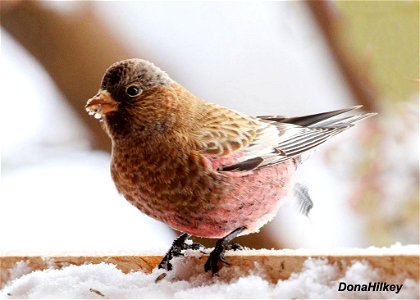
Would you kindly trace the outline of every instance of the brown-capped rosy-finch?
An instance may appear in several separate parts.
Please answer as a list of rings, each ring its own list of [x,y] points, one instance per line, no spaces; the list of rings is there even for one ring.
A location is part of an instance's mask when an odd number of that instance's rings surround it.
[[[265,116],[253,117],[207,101],[195,96],[150,62],[140,59],[128,59],[113,64],[106,70],[98,93],[85,104],[87,111],[103,121],[104,128],[112,140],[111,174],[118,190],[126,199],[144,213],[184,233],[176,239],[159,267],[169,269],[172,256],[180,255],[182,250],[196,246],[186,243],[187,237],[195,236],[219,239],[204,268],[217,273],[219,261],[223,261],[223,251],[229,247],[231,240],[237,236],[255,232],[274,217],[280,205],[287,197],[293,187],[293,178],[297,167],[310,151],[331,137],[351,127],[357,122],[374,114],[363,114],[344,116],[339,115],[360,108],[356,107],[300,117]]]

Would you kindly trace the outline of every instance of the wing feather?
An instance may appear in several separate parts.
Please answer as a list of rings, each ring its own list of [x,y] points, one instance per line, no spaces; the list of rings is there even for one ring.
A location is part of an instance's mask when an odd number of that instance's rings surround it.
[[[201,145],[201,153],[212,156],[224,156],[247,147],[255,137],[258,129],[258,120],[235,111],[212,103],[205,103],[200,117],[198,121],[201,125],[199,130],[196,133],[197,139]]]
[[[360,106],[312,115],[291,118],[275,116],[251,117],[215,104],[206,103],[200,121],[202,125],[197,133],[201,147],[200,151],[212,161],[213,167],[221,171],[249,171],[259,168],[283,162],[311,150],[335,135],[348,129],[358,122],[376,114],[368,113],[340,117],[336,116],[361,108]]]

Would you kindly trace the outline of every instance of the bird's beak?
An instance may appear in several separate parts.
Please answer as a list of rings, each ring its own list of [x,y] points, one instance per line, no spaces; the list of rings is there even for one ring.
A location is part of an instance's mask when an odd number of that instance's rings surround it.
[[[95,118],[100,119],[106,114],[113,111],[116,111],[118,107],[118,103],[115,100],[110,94],[107,90],[99,90],[99,92],[93,97],[88,100],[86,105],[85,106],[86,111],[91,115],[95,115]]]

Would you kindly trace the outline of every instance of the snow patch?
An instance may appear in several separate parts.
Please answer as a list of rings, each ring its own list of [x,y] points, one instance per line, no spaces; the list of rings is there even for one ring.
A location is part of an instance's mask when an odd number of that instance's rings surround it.
[[[355,262],[341,275],[336,265],[329,264],[327,260],[317,259],[307,259],[301,272],[292,274],[288,280],[281,280],[274,284],[268,281],[259,274],[258,265],[253,274],[248,274],[230,282],[225,282],[223,273],[219,276],[212,276],[208,273],[203,272],[201,265],[195,264],[190,260],[181,257],[174,260],[174,271],[168,272],[156,269],[150,274],[139,271],[125,274],[112,264],[105,263],[63,267],[61,270],[51,269],[36,271],[13,280],[0,292],[0,298],[132,298],[333,298],[337,299],[360,298],[374,299],[383,298],[406,299],[419,297],[419,282],[410,279],[394,278],[387,278],[387,283],[404,283],[400,293],[390,292],[338,292],[338,286],[340,282],[364,284],[364,283],[384,281],[377,270],[373,269],[365,262]],[[229,268],[229,272],[236,272],[235,268]]]

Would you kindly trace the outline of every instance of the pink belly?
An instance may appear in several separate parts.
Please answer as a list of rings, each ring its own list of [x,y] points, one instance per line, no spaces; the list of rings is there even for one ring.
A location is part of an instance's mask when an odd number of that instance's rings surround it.
[[[295,170],[293,163],[286,162],[277,165],[259,169],[244,176],[239,176],[240,172],[226,172],[228,176],[223,179],[223,184],[221,190],[213,192],[208,202],[208,205],[203,205],[200,209],[191,212],[188,216],[188,224],[177,221],[186,216],[180,216],[174,211],[168,213],[165,218],[165,223],[178,230],[196,236],[212,238],[220,238],[225,236],[237,228],[245,225],[248,229],[242,233],[242,235],[258,231],[264,225],[274,217],[278,210],[279,206],[287,197],[292,186],[292,181]]]

